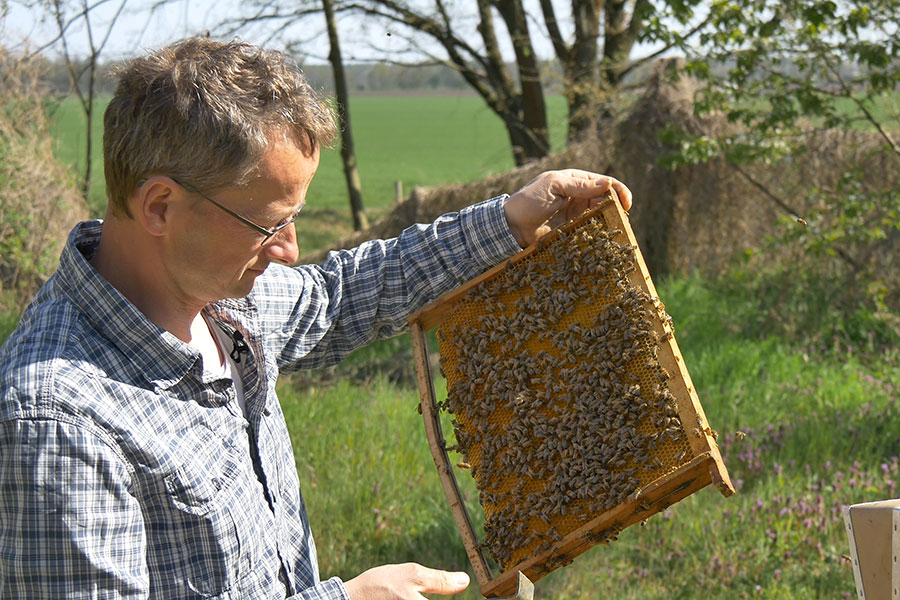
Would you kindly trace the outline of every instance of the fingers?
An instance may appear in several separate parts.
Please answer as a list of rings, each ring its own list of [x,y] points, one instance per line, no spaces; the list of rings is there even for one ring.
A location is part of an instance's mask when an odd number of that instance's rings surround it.
[[[575,200],[589,200],[587,207],[594,206],[611,187],[616,193],[624,210],[629,210],[632,204],[632,193],[622,182],[612,177],[591,172],[573,169],[556,172],[552,175],[557,175],[552,184],[553,188],[552,193],[557,196],[569,197]]]
[[[521,189],[508,198],[504,205],[504,210],[511,232],[521,247],[525,247],[550,229],[577,216],[598,203],[605,197],[610,188],[614,189],[620,200],[622,207],[626,210],[630,209],[632,202],[631,192],[623,183],[611,177],[577,169],[569,169],[560,171],[550,171],[542,173]]]

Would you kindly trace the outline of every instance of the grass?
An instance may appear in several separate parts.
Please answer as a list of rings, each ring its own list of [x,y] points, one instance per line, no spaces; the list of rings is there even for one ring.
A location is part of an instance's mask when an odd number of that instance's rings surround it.
[[[69,96],[60,101],[48,102],[47,113],[50,117],[49,129],[54,141],[54,151],[58,161],[72,167],[81,182],[85,172],[86,140],[85,116],[80,102],[77,98]],[[91,165],[92,171],[88,205],[92,217],[99,218],[103,216],[106,204],[105,184],[102,155],[103,111],[108,103],[108,99],[95,100],[94,109],[95,116],[92,126],[92,158]]]
[[[330,535],[323,535],[317,540],[320,556],[328,561],[331,572],[351,577],[362,569],[384,563],[420,560],[423,555],[448,568],[464,569],[467,556],[459,543],[435,544],[435,540],[453,540],[457,530],[447,511],[428,453],[420,416],[416,411],[417,393],[413,388],[396,388],[381,377],[377,377],[368,385],[354,385],[345,380],[336,385],[299,394],[289,386],[280,390],[291,409],[286,415],[289,429],[296,441],[295,454],[307,501],[314,507],[312,517],[320,524],[338,518],[341,522]],[[322,459],[339,454],[338,465]]]
[[[843,556],[848,550],[839,507],[846,504],[895,496],[900,467],[900,363],[895,355],[872,356],[848,347],[800,348],[783,339],[742,333],[730,316],[750,308],[755,300],[728,294],[700,278],[664,281],[659,292],[674,318],[679,342],[710,423],[720,432],[720,446],[739,494],[727,500],[709,487],[651,519],[646,527],[628,528],[614,544],[596,547],[536,584],[541,598],[741,598],[841,598],[854,592],[852,571]],[[311,388],[288,384],[281,386],[281,397],[296,446],[298,468],[319,546],[322,574],[348,577],[379,563],[415,560],[437,567],[455,569],[467,565],[459,536],[451,518],[425,440],[421,418],[415,411],[419,396],[411,382],[395,386],[376,374],[371,380]],[[407,337],[377,343],[365,350],[365,362],[378,363],[408,349]],[[473,511],[471,481],[462,480]],[[459,598],[479,598],[474,587]]]

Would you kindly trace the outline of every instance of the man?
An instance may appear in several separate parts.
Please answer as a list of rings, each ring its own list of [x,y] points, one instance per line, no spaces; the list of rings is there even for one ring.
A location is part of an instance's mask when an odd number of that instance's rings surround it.
[[[409,313],[520,249],[560,221],[588,207],[612,185],[628,208],[631,194],[620,182],[588,172],[570,171],[546,173],[512,196],[496,198],[403,232],[397,239],[369,242],[354,250],[332,253],[321,266],[287,267],[298,259],[295,221],[318,163],[320,146],[330,143],[336,134],[330,111],[285,56],[243,43],[192,38],[127,63],[105,115],[104,155],[109,205],[105,220],[81,223],[71,233],[57,272],[36,297],[0,353],[0,595],[4,598],[219,598],[240,599],[301,598],[404,599],[459,592],[469,583],[465,573],[447,573],[412,564],[379,566],[348,581],[319,579],[315,549],[301,494],[288,433],[274,389],[278,372],[332,364],[363,343],[403,331]]]

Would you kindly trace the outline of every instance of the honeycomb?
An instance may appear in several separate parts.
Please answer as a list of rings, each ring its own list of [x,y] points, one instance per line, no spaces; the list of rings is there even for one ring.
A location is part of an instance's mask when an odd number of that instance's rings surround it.
[[[620,504],[637,491],[695,458],[668,383],[671,376],[658,362],[659,333],[671,324],[660,301],[629,282],[629,274],[637,268],[635,251],[621,231],[610,228],[601,211],[592,211],[591,216],[525,257],[475,284],[448,311],[436,332],[449,395],[437,406],[451,414],[457,445],[448,449],[462,454],[458,466],[472,472],[485,518],[483,545],[503,572],[548,552],[555,544],[596,516]]]

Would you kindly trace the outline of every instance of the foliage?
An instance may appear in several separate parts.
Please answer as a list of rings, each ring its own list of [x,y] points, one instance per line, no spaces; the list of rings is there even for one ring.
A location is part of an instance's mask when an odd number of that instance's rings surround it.
[[[738,134],[721,139],[719,151],[732,161],[775,160],[786,153],[797,151],[804,139],[803,132],[810,127],[843,128],[865,126],[876,130],[891,151],[900,152],[888,127],[898,125],[897,113],[884,104],[900,83],[900,25],[895,18],[900,8],[898,0],[856,0],[838,3],[830,0],[805,0],[775,1],[740,0],[715,2],[710,6],[711,26],[700,35],[698,47],[689,55],[688,72],[708,84],[697,99],[698,113],[723,112],[730,121],[744,125]]]
[[[17,326],[19,321],[20,315],[18,310],[9,310],[0,308],[0,346]]]
[[[745,335],[769,335],[776,331],[808,346],[850,344],[871,352],[900,345],[900,318],[897,311],[899,291],[897,273],[884,267],[896,253],[900,215],[900,190],[866,191],[863,184],[864,175],[849,170],[842,175],[834,190],[812,187],[808,193],[819,202],[806,215],[803,226],[793,217],[782,217],[775,235],[738,259],[742,265],[721,275],[718,283],[721,293],[731,296],[746,295],[755,299],[751,310],[734,315]]]
[[[791,217],[790,222],[767,246],[759,262],[761,271],[776,278],[756,281],[763,287],[782,287],[794,296],[805,296],[810,277],[824,277],[834,307],[845,311],[850,321],[859,309],[874,317],[870,323],[877,331],[893,328],[898,336],[900,329],[890,311],[900,310],[900,280],[895,275],[894,257],[900,247],[900,146],[896,141],[900,115],[896,95],[900,77],[900,25],[896,19],[900,6],[898,0],[765,0],[721,0],[710,4],[710,26],[701,33],[697,48],[690,48],[686,70],[704,84],[695,101],[699,116],[723,115],[732,126],[716,135],[667,130],[662,138],[676,150],[667,160],[670,167],[722,158],[751,180],[752,176],[741,165],[760,163],[789,167],[793,159],[808,151],[825,130],[853,132],[856,138],[844,137],[841,142],[857,154],[842,172],[831,172],[832,165],[825,165],[817,180],[803,182],[805,190],[770,189],[757,179],[752,182]],[[768,268],[773,256],[794,261],[793,268]]]

